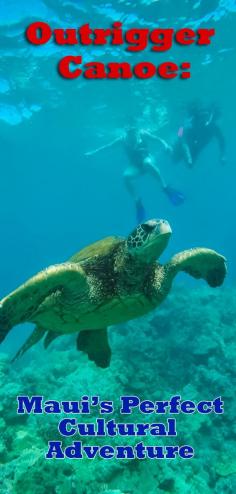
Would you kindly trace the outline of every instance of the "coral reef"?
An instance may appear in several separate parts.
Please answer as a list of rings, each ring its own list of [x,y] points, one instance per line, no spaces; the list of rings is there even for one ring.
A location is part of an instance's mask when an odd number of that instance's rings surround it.
[[[207,288],[192,291],[179,287],[170,296],[160,309],[144,318],[110,329],[110,338],[113,355],[110,368],[103,370],[98,368],[82,354],[75,351],[75,336],[63,336],[45,351],[40,344],[15,364],[11,364],[9,355],[0,353],[0,457],[1,467],[0,490],[1,494],[45,494],[149,494],[234,494],[236,488],[235,436],[236,430],[234,425],[235,393],[233,386],[236,368],[236,345],[234,339],[236,324],[236,291],[230,288],[213,291]],[[56,427],[60,417],[53,415],[16,415],[17,395],[42,395],[47,399],[64,400],[79,400],[82,395],[99,395],[101,399],[112,400],[117,404],[121,395],[136,394],[142,399],[166,399],[178,393],[185,399],[193,400],[212,399],[221,395],[225,403],[225,413],[221,415],[180,415],[177,419],[178,437],[174,439],[177,444],[191,444],[195,449],[195,457],[188,461],[122,460],[66,460],[44,460],[48,440],[60,438]],[[83,443],[106,444],[107,440],[100,438],[84,438]],[[126,443],[119,438],[112,438],[112,445]],[[119,421],[123,420],[117,409],[112,417]],[[156,438],[144,438],[145,443],[156,444]],[[141,422],[139,413],[133,413],[132,420]],[[157,418],[153,415],[141,421],[155,422]],[[129,444],[137,442],[137,438],[129,438]],[[96,411],[91,418],[83,419],[89,421],[96,417]],[[169,442],[162,439],[158,444]]]

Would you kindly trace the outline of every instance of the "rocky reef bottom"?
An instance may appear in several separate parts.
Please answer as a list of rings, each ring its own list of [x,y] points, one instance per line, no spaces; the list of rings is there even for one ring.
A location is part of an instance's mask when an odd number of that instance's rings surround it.
[[[236,347],[235,335],[236,325],[236,290],[228,288],[217,290],[202,288],[196,291],[179,286],[172,293],[160,309],[143,318],[109,330],[112,355],[111,365],[107,370],[99,369],[75,348],[75,336],[61,337],[46,350],[39,344],[20,360],[11,365],[9,355],[0,352],[0,490],[2,494],[138,494],[236,494],[236,444],[235,403]],[[79,400],[83,396],[95,396],[118,403],[120,396],[135,395],[144,400],[164,400],[179,394],[185,400],[212,400],[220,395],[224,402],[224,414],[193,414],[176,416],[178,436],[174,438],[143,437],[138,439],[124,437],[100,438],[83,437],[82,444],[112,444],[135,444],[140,441],[149,444],[191,444],[196,452],[193,459],[155,460],[84,459],[80,460],[45,460],[49,440],[61,440],[66,444],[82,439],[77,436],[63,440],[57,430],[60,415],[17,415],[17,395],[43,395],[45,400]],[[152,414],[142,416],[135,410],[131,416],[120,416],[118,404],[115,412],[111,417],[118,422],[164,422],[167,416]],[[79,421],[96,422],[97,416],[95,411],[88,417],[79,417]]]

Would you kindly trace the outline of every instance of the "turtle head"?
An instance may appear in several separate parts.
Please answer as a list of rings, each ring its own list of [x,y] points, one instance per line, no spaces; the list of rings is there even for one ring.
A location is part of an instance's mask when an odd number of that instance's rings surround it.
[[[128,236],[127,241],[127,247],[130,254],[140,257],[140,261],[141,260],[148,263],[153,262],[158,259],[167,246],[170,236],[172,232],[169,223],[165,220],[153,219],[146,222],[139,224],[132,233]]]

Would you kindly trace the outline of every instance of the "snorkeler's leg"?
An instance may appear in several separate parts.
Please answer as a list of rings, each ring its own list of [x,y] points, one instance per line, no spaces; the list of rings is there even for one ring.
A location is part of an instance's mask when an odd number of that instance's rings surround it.
[[[134,179],[139,175],[138,170],[130,169],[132,168],[127,168],[125,171],[123,176],[124,180],[125,186],[129,194],[135,202],[136,213],[136,217],[137,223],[140,223],[145,219],[146,213],[141,199],[137,194],[134,184]]]
[[[124,178],[125,186],[130,196],[135,200],[137,200],[138,199],[134,184],[133,182],[134,178],[132,176],[125,173],[124,174]]]
[[[160,172],[158,168],[153,161],[151,157],[145,160],[145,167],[146,171],[156,178],[161,185],[163,191],[168,197],[172,204],[176,206],[180,205],[184,202],[185,198],[183,194],[175,189],[167,185]]]
[[[153,158],[150,156],[146,158],[145,157],[144,163],[145,171],[155,178],[161,186],[164,190],[165,189],[167,185],[164,179],[161,174],[159,169],[156,165]]]

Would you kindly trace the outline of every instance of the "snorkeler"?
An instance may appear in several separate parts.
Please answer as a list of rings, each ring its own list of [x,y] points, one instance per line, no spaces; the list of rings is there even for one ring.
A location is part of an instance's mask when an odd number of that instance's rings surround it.
[[[86,156],[90,156],[95,154],[100,151],[110,148],[118,144],[122,144],[128,158],[130,165],[125,170],[123,176],[126,188],[135,202],[137,218],[138,223],[145,219],[145,210],[141,198],[137,195],[134,184],[134,180],[138,177],[146,173],[148,173],[157,180],[163,191],[174,205],[179,205],[183,203],[184,199],[184,195],[167,185],[155,163],[154,158],[149,151],[148,146],[148,141],[151,140],[160,143],[166,151],[171,151],[170,146],[162,139],[145,130],[140,130],[135,126],[131,125],[125,129],[125,133],[108,144],[101,147],[93,151],[85,153]]]
[[[178,133],[178,138],[173,147],[173,158],[174,162],[184,161],[187,167],[192,168],[203,149],[214,139],[216,139],[218,143],[220,152],[220,160],[223,165],[226,161],[225,154],[225,140],[222,132],[217,123],[217,121],[220,116],[220,110],[213,104],[206,107],[205,108],[201,106],[196,102],[192,102],[187,109],[188,113],[188,118],[185,125],[179,128]]]

